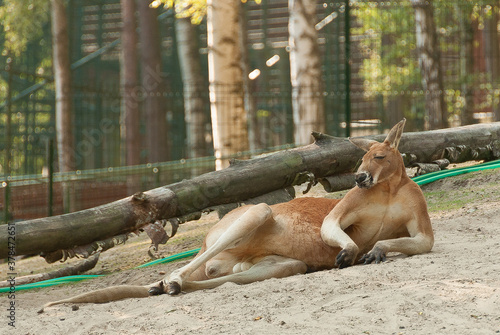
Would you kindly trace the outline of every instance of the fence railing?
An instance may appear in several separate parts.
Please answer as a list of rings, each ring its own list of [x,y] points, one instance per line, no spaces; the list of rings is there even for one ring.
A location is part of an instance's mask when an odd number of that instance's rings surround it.
[[[71,192],[76,193],[71,198],[76,200],[77,204],[71,207],[80,210],[97,206],[127,197],[139,191],[143,191],[170,184],[215,170],[215,156],[205,157],[139,165],[135,166],[112,167],[88,170],[79,170],[62,173],[45,171],[41,174],[10,176],[0,179],[0,204],[2,204],[2,221],[33,219],[52,215],[63,214],[63,200],[62,183],[70,184]],[[248,152],[242,152],[224,159],[244,159],[281,150],[293,148],[294,144],[290,144],[263,150]]]

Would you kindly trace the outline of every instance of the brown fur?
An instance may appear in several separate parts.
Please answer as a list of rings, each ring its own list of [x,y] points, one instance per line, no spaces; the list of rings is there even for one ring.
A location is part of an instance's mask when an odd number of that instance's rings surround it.
[[[399,252],[410,255],[427,252],[432,248],[434,239],[425,199],[420,189],[406,174],[402,159],[397,149],[405,121],[404,119],[392,129],[383,143],[362,139],[350,139],[354,144],[367,151],[356,176],[358,187],[353,188],[342,200],[315,198],[300,198],[284,203],[270,206],[263,204],[245,206],[235,209],[213,226],[205,238],[200,252],[189,264],[173,272],[162,281],[149,286],[137,287],[129,293],[144,296],[147,288],[151,294],[178,294],[181,290],[190,291],[216,287],[226,282],[245,284],[274,277],[278,278],[316,270],[350,266],[361,260],[368,263],[384,261],[387,252]],[[121,299],[128,296],[117,287],[93,292],[46,305],[71,302],[101,302]],[[106,295],[105,300],[94,296]]]

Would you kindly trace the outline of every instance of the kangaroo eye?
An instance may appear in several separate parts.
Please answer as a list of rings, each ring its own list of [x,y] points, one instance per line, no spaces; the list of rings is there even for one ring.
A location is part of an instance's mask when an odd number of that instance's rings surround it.
[[[380,160],[385,158],[385,156],[376,156],[373,158]]]

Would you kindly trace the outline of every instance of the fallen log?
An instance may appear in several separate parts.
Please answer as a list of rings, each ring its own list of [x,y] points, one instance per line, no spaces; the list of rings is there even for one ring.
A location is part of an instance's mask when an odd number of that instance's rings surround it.
[[[146,225],[156,221],[192,215],[210,207],[227,204],[237,203],[306,181],[313,183],[321,178],[351,172],[362,155],[362,151],[343,138],[337,138],[314,132],[315,143],[309,145],[243,161],[234,160],[228,168],[144,192],[140,192],[124,199],[97,207],[63,215],[31,220],[0,226],[0,259],[20,255],[40,253],[50,254],[58,250],[71,249],[107,239],[117,235],[135,232]],[[426,163],[445,158],[453,163],[476,159],[492,160],[500,157],[500,122],[476,125],[424,132],[404,133],[399,148],[406,157],[412,157],[411,161]],[[384,139],[384,135],[367,137],[380,141]]]
[[[24,285],[57,278],[77,275],[93,269],[96,265],[99,259],[100,253],[97,253],[92,256],[82,261],[64,268],[46,273],[37,274],[18,277],[15,278],[15,285]],[[0,281],[0,288],[12,286],[12,282],[8,280]]]

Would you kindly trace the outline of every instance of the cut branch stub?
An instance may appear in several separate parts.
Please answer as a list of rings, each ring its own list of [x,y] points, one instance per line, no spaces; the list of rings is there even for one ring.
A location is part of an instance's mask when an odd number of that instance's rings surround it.
[[[330,142],[343,141],[347,141],[347,139],[345,138],[337,137],[322,133],[313,131],[311,134],[316,142]]]
[[[75,257],[79,258],[80,257],[87,258],[97,253],[103,252],[117,245],[124,244],[128,238],[128,234],[122,234],[100,241],[96,241],[92,243],[85,245],[81,246],[77,246],[71,249],[67,249],[59,250],[53,252],[40,254],[49,264],[58,261],[64,262],[66,259]]]
[[[303,194],[306,194],[317,182],[315,177],[313,173],[306,171],[304,171],[296,174],[294,179],[291,184],[292,185],[300,185],[304,183],[307,183],[307,188],[303,192]]]
[[[325,191],[330,193],[348,189],[355,187],[355,179],[354,174],[348,173],[350,174],[344,174],[329,176],[322,178],[318,179],[318,180],[325,190]]]
[[[151,240],[156,250],[158,249],[158,245],[161,244],[165,244],[169,238],[163,226],[160,221],[157,221],[148,225],[147,225],[143,228]]]
[[[403,161],[405,166],[411,166],[411,164],[415,163],[417,159],[416,155],[409,153],[404,153],[400,155],[402,155]]]
[[[468,145],[460,145],[449,147],[444,148],[444,158],[448,159],[451,162],[463,162],[471,160],[490,160],[494,159],[499,158],[500,153],[499,146],[500,148],[499,141],[492,141],[491,143],[483,147],[478,147],[474,148]]]
[[[441,169],[439,165],[434,163],[414,163],[413,166],[418,168],[415,175],[418,176],[429,173],[434,172],[440,171]]]

